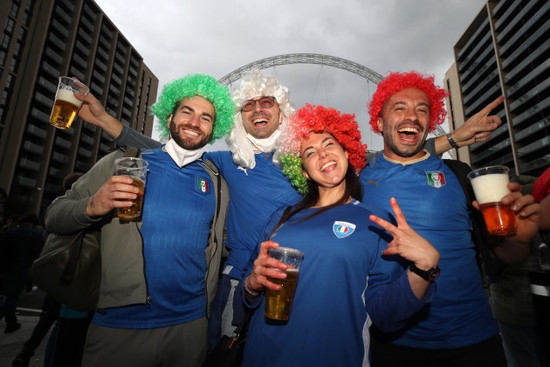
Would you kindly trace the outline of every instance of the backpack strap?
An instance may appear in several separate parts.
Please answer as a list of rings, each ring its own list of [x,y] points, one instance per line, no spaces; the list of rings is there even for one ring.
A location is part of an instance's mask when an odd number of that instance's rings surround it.
[[[140,153],[141,153],[141,149],[136,147],[130,146],[126,146],[124,150],[124,157],[139,157]]]
[[[475,199],[475,194],[467,176],[472,170],[470,166],[463,162],[452,159],[443,159],[444,163],[451,169],[457,178],[464,192],[466,199],[468,211],[471,213],[472,221],[472,240],[475,246],[476,255],[476,259],[481,270],[481,261],[483,257],[491,256],[488,245],[488,233],[483,219],[479,211],[478,211],[473,207],[472,203]]]
[[[216,198],[216,211],[214,215],[211,227],[209,241],[209,245],[206,251],[207,261],[207,272],[206,276],[207,292],[207,315],[210,316],[210,308],[216,292],[216,287],[218,280],[219,271],[221,264],[222,252],[224,251],[225,233],[224,234],[226,217],[229,200],[229,193],[227,184],[221,175],[217,166],[209,158],[204,161],[199,162],[209,174],[214,184],[214,190]]]

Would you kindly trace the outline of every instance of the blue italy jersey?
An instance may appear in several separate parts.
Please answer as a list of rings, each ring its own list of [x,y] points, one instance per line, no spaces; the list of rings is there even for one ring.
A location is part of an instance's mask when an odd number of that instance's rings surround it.
[[[108,309],[103,313],[96,312],[93,320],[94,324],[116,328],[153,328],[169,326],[184,323],[206,316],[206,304],[205,285],[206,263],[205,249],[208,244],[209,232],[216,206],[214,187],[209,174],[197,161],[180,169],[165,151],[160,148],[150,151],[143,151],[142,156],[149,164],[149,170],[146,182],[141,232],[144,244],[143,254],[133,254],[135,256],[144,256],[146,278],[150,300],[150,305],[139,305]],[[122,254],[124,256],[132,256],[132,254]],[[127,225],[138,225],[133,222]]]
[[[272,154],[259,153],[255,155],[256,165],[254,169],[246,170],[241,169],[235,164],[229,151],[206,152],[205,159],[209,158],[218,166],[221,173],[228,185],[230,196],[227,221],[227,240],[226,245],[230,251],[226,265],[230,266],[231,271],[227,274],[236,279],[242,279],[242,272],[246,265],[252,252],[261,239],[260,235],[267,220],[279,207],[292,205],[303,199],[282,173],[281,169],[275,166],[272,161]]]
[[[391,161],[381,156],[371,162],[361,173],[361,181],[364,193],[363,201],[369,204],[390,210],[390,197],[395,197],[404,214],[409,225],[432,244],[440,253],[441,276],[436,280],[437,291],[432,304],[414,317],[408,328],[393,341],[394,343],[419,348],[455,348],[474,344],[498,334],[498,329],[491,312],[482,284],[471,234],[472,223],[463,191],[455,175],[441,160],[428,155],[405,165]]]
[[[294,223],[320,209],[311,208],[298,213],[275,232],[271,239],[282,246],[296,248],[304,253],[296,293],[288,323],[280,325],[270,324],[264,319],[264,307],[265,297],[261,296],[261,303],[251,319],[248,338],[245,349],[243,366],[257,367],[282,366],[368,366],[369,327],[372,321],[382,323],[391,319],[397,320],[407,313],[413,312],[422,306],[410,289],[406,275],[399,263],[393,259],[382,259],[381,251],[387,246],[389,236],[367,218],[375,211],[376,215],[391,221],[389,214],[382,210],[369,208],[354,202],[331,209],[299,223]],[[276,212],[267,224],[263,237],[267,237],[282,215],[283,209]],[[404,278],[404,282],[393,282],[398,286],[391,292],[384,292],[391,288],[385,286],[393,280]],[[394,309],[391,305],[403,305],[403,309]],[[371,312],[369,307],[371,303],[376,306]]]

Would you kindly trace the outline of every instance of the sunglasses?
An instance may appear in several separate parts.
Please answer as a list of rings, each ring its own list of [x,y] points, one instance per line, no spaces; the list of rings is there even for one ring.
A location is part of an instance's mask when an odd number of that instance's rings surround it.
[[[262,97],[257,100],[247,100],[243,105],[241,109],[241,111],[246,112],[253,111],[256,107],[256,103],[260,103],[259,104],[262,109],[272,108],[275,102],[275,97],[271,96],[265,96],[263,97]]]

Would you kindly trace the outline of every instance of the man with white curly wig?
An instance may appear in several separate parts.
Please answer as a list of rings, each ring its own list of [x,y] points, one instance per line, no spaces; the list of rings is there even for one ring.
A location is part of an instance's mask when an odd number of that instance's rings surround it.
[[[234,162],[244,169],[253,169],[256,165],[256,153],[268,153],[272,151],[280,134],[279,129],[294,112],[293,102],[289,99],[289,89],[281,85],[277,79],[272,76],[265,75],[259,70],[252,70],[232,93],[232,97],[237,107],[238,111],[235,116],[235,126],[226,140],[232,153]]]
[[[292,187],[277,164],[277,158],[274,152],[281,128],[295,111],[287,88],[274,77],[257,70],[253,70],[244,76],[240,84],[231,94],[236,106],[234,126],[226,140],[230,151],[209,152],[204,156],[215,162],[228,185],[230,198],[227,221],[227,237],[226,246],[229,251],[228,258],[225,264],[209,322],[209,342],[212,346],[223,335],[229,335],[236,327],[232,325],[233,315],[233,293],[242,278],[242,273],[255,247],[262,241],[259,237],[262,232],[264,224],[274,211],[283,206],[293,205],[303,199]],[[125,125],[113,123],[113,120],[94,123],[114,138],[117,144],[148,148],[160,146],[158,142],[142,135]]]

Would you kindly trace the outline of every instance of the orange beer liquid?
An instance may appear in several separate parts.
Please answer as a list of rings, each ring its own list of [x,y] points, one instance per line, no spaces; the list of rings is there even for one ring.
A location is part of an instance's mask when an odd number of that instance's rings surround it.
[[[63,100],[57,99],[54,104],[54,106],[50,118],[50,124],[56,127],[64,129],[68,129],[72,124],[76,116],[79,107],[69,102]]]
[[[283,321],[287,321],[289,318],[298,281],[299,271],[295,269],[286,269],[287,277],[284,279],[279,279],[268,277],[268,280],[282,287],[280,291],[276,291],[268,289],[266,291],[265,311],[264,316],[270,319]]]
[[[495,203],[486,203],[480,205],[480,209],[483,215],[488,230],[491,235],[506,236],[511,236],[516,234],[517,225],[516,222],[516,217],[515,213],[509,206],[501,204],[499,201]]]
[[[129,222],[137,220],[141,217],[143,204],[144,185],[144,181],[141,180],[135,177],[130,177],[134,180],[131,185],[140,188],[136,199],[132,200],[132,206],[123,208],[118,208],[118,212],[117,214],[121,222]],[[128,201],[124,199],[120,201]]]

